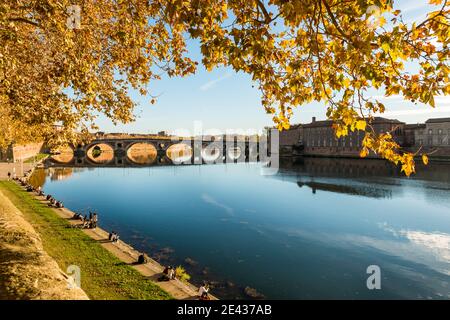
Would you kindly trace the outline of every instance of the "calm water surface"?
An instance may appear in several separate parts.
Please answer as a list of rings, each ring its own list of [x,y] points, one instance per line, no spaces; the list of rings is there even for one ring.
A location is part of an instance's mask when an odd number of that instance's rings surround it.
[[[210,280],[213,284],[213,293],[224,298],[248,298],[245,292],[246,287],[255,289],[266,298],[283,299],[344,299],[381,298],[450,299],[450,165],[436,164],[426,168],[419,168],[421,174],[409,179],[398,174],[396,169],[379,160],[348,160],[304,159],[295,164],[288,160],[276,175],[266,176],[260,174],[260,164],[242,164],[129,168],[105,168],[49,169],[37,172],[33,178],[44,187],[44,191],[62,200],[68,208],[85,213],[92,209],[99,213],[101,228],[118,231],[123,240],[148,253],[163,264],[185,265],[195,281]],[[367,290],[366,283],[368,276],[366,270],[370,264],[381,267],[381,290]]]

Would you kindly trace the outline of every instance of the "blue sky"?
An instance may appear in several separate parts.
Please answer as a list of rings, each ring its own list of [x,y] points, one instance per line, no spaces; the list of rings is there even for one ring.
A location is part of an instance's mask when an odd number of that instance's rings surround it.
[[[245,131],[251,129],[259,130],[266,126],[272,125],[271,116],[266,114],[260,102],[260,93],[256,84],[252,83],[251,77],[247,74],[234,72],[231,68],[222,68],[207,72],[200,64],[196,75],[183,78],[169,78],[164,76],[162,80],[152,82],[149,87],[151,93],[159,96],[156,103],[152,105],[149,97],[143,97],[133,91],[132,98],[140,104],[136,110],[137,120],[131,124],[114,126],[109,120],[102,116],[98,118],[97,122],[101,130],[109,132],[153,133],[163,130],[171,132],[176,130],[183,129],[194,132],[194,121],[201,121],[203,129],[214,128],[222,131],[229,130],[234,131],[240,129]],[[425,106],[418,106],[404,101],[399,97],[392,97],[385,99],[380,98],[386,104],[388,111],[383,116],[401,120],[410,123],[422,122],[429,118],[442,117],[450,117],[450,99],[446,97],[436,97],[436,109]],[[403,10],[404,18],[408,21],[422,21],[425,17],[425,13],[433,9],[426,0],[396,0],[396,8]],[[292,123],[309,122],[314,115],[319,119],[325,119],[325,105],[316,103],[298,107],[295,111]],[[201,62],[198,46],[194,41],[189,43],[192,57]]]

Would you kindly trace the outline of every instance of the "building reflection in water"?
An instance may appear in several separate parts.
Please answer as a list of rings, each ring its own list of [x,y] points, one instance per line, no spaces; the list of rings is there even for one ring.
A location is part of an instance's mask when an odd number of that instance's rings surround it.
[[[387,161],[378,159],[339,158],[325,158],[303,157],[295,158],[280,158],[280,173],[283,174],[297,173],[303,175],[328,177],[343,178],[356,178],[379,177],[406,178],[397,166]],[[440,182],[450,184],[450,162],[433,162],[426,166],[416,160],[416,173],[409,178],[412,180],[418,180]]]
[[[304,183],[299,181],[296,183],[300,187],[306,186],[312,189],[312,193],[316,193],[318,190],[323,191],[353,195],[369,197],[374,198],[391,198],[393,193],[389,190],[360,186],[361,187],[335,184],[328,183],[312,182],[314,181]]]
[[[384,177],[389,176],[399,176],[398,168],[386,161],[375,159],[359,159],[327,158],[323,158],[303,157],[301,158],[281,158],[280,163],[280,173],[282,174],[297,173],[302,175],[343,178],[352,178],[374,176]]]
[[[427,166],[417,164],[417,173],[409,178],[400,172],[399,168],[387,161],[376,159],[354,159],[300,157],[302,158],[281,158],[279,173],[273,178],[284,180],[290,180],[300,187],[309,187],[314,194],[319,191],[330,192],[374,198],[392,198],[394,192],[398,195],[404,193],[404,188],[393,188],[402,186],[407,187],[419,187],[426,191],[428,198],[439,201],[441,192],[445,192],[444,199],[450,187],[450,163],[435,162]]]

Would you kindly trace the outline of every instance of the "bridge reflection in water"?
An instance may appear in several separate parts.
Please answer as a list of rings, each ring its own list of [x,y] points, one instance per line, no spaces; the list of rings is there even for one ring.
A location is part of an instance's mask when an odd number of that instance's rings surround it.
[[[158,139],[103,139],[95,140],[87,145],[79,145],[75,148],[65,147],[49,158],[46,165],[50,167],[124,167],[183,164],[209,164],[231,162],[252,162],[268,160],[268,145],[266,140],[254,141],[245,140],[217,141]]]
[[[395,165],[383,160],[375,159],[350,159],[305,157],[293,159],[281,159],[280,166],[277,174],[266,176],[271,179],[277,179],[294,183],[300,188],[309,188],[313,194],[320,194],[324,192],[369,198],[388,199],[393,198],[395,192],[403,192],[402,186],[406,183],[410,187],[416,185],[425,186],[426,193],[436,201],[439,201],[440,191],[448,191],[450,180],[450,163],[433,163],[427,166],[418,164],[417,173],[410,178],[406,178]],[[51,180],[63,180],[69,178],[76,172],[87,170],[94,170],[95,166],[66,166],[60,164],[45,170],[36,170],[31,179],[34,186],[42,186],[47,178]],[[155,151],[147,146],[136,145],[137,149],[129,151],[128,158],[138,163],[152,163],[156,160]],[[173,157],[183,154],[183,148],[177,147],[173,149]],[[153,151],[144,156],[140,154],[140,150]],[[71,159],[74,155],[68,156],[58,155],[65,159]],[[448,193],[442,195],[447,198]]]

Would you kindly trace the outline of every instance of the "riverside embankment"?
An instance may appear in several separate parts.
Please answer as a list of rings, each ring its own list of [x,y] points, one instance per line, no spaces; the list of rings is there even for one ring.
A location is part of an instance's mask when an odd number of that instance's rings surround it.
[[[19,214],[34,227],[42,242],[42,249],[55,261],[55,265],[66,271],[69,266],[78,266],[81,272],[81,287],[90,299],[196,299],[196,287],[177,280],[162,282],[157,281],[163,270],[162,266],[152,259],[147,264],[135,265],[139,253],[130,246],[123,242],[111,243],[108,239],[108,233],[100,228],[92,229],[81,229],[76,227],[77,222],[70,219],[74,213],[67,209],[58,209],[49,207],[44,198],[29,193],[12,181],[0,181],[0,191],[3,198],[8,201],[14,213],[6,215],[4,210],[0,211],[1,218],[7,225],[14,222]],[[17,288],[25,286],[26,274],[16,275]],[[13,265],[17,262],[6,256],[1,258],[1,263]],[[4,284],[9,282],[9,275],[2,270],[0,282]],[[30,247],[31,254],[24,254],[24,260],[32,260],[35,253]],[[2,239],[6,237],[5,229],[0,229]],[[65,299],[61,296],[54,295],[54,299]],[[23,236],[19,236],[14,241],[20,242]],[[26,296],[23,298],[40,298],[37,296]],[[67,291],[66,286],[57,290]],[[39,279],[42,275],[37,275],[34,279]],[[44,294],[43,298],[53,298]]]
[[[76,287],[69,289],[69,278],[60,268],[54,259],[47,254],[43,247],[42,239],[30,223],[26,221],[24,216],[3,192],[3,182],[0,188],[0,299],[89,299],[84,291]]]

